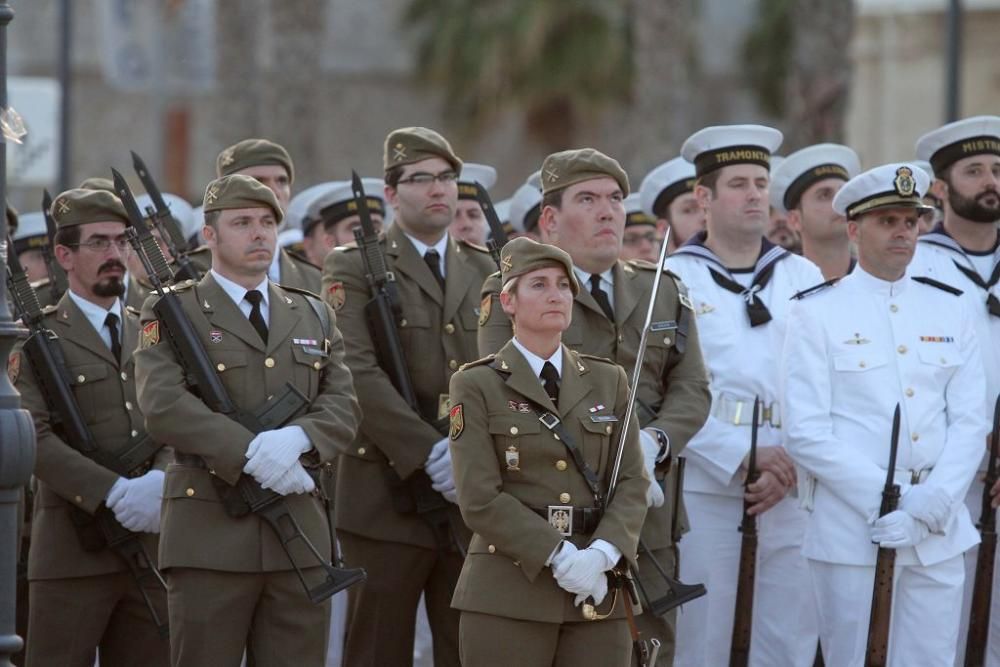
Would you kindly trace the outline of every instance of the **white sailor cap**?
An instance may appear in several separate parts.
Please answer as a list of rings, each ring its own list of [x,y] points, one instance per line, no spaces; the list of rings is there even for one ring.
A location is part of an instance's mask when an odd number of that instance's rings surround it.
[[[341,183],[340,181],[329,181],[314,185],[296,194],[290,201],[281,225],[281,229],[296,228],[301,229],[306,226],[306,220],[310,206],[320,195]]]
[[[909,163],[918,167],[924,171],[932,182],[935,178],[933,168],[929,162],[925,160],[914,160]]]
[[[762,125],[744,124],[706,127],[691,135],[684,143],[681,150],[681,155],[695,166],[696,174],[699,178],[706,174],[729,165],[748,163],[755,164],[769,168],[771,155],[781,144],[783,136],[779,130]]]
[[[334,224],[358,213],[357,205],[355,201],[351,181],[341,181],[333,183],[331,187],[314,199],[307,212],[307,216],[303,229],[304,233],[308,233],[312,226],[319,223],[328,224]],[[386,206],[384,198],[384,182],[381,178],[363,177],[362,181],[369,212],[383,216],[383,227],[387,224],[384,220],[386,211]]]
[[[829,143],[823,143],[804,148],[789,155],[776,166],[773,157],[772,162],[770,189],[771,205],[781,211],[786,212],[797,207],[803,193],[816,182],[830,178],[838,178],[847,182],[861,171],[860,161],[855,151],[844,145]]]
[[[46,225],[43,211],[23,213],[18,215],[19,220],[17,230],[12,239],[15,253],[19,254],[27,250],[40,249],[49,245]]]
[[[834,196],[833,207],[838,214],[846,216],[850,220],[870,211],[886,208],[913,208],[928,212],[932,208],[923,203],[922,198],[926,193],[930,182],[928,175],[917,166],[911,163],[892,163],[873,168],[850,179]]]
[[[494,209],[501,224],[509,224],[510,218],[510,210],[512,198],[508,198],[494,203]]]
[[[521,233],[530,232],[537,228],[539,219],[542,199],[542,191],[530,183],[525,183],[518,188],[511,199],[509,221],[514,230]]]
[[[526,180],[525,183],[536,187],[540,192],[543,188],[541,177],[541,170],[539,169],[531,174]]]
[[[197,232],[188,238],[197,240],[194,245],[203,245],[205,241],[203,233],[203,229],[205,225],[204,214],[204,209],[203,205],[197,205],[192,210],[193,225]]]
[[[664,217],[670,203],[680,195],[693,190],[696,178],[694,165],[681,157],[677,157],[656,167],[646,175],[639,188],[640,204],[644,212],[655,217]]]
[[[655,226],[657,221],[655,217],[646,213],[643,209],[641,202],[641,197],[639,193],[630,193],[623,201],[626,214],[625,227],[636,225],[651,225]]]
[[[277,237],[277,247],[295,249],[302,246],[304,235],[301,229],[293,227],[280,232]]]
[[[497,172],[495,168],[489,165],[465,162],[462,166],[461,172],[458,181],[458,193],[459,199],[477,199],[477,194],[475,184],[477,181],[488,191],[494,186],[497,180]]]
[[[162,197],[174,218],[178,221],[184,238],[188,239],[199,231],[200,226],[194,216],[192,205],[181,197],[170,193],[162,193]],[[143,193],[135,197],[138,208],[145,217],[148,208],[156,209],[148,194]]]
[[[1000,155],[1000,116],[976,116],[947,124],[923,135],[916,142],[916,159],[930,161],[936,175],[941,175],[950,165],[959,160],[973,155],[984,154]]]

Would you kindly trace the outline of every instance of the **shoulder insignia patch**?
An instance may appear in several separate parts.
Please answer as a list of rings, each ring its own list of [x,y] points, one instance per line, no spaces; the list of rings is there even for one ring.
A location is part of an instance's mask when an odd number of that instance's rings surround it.
[[[491,314],[492,294],[488,294],[481,300],[478,324],[480,327],[484,326],[488,321]]]
[[[153,320],[143,326],[141,332],[140,349],[146,349],[155,345],[160,342],[159,320]]]
[[[309,290],[303,288],[297,287],[276,283],[273,284],[283,290],[290,292],[301,294],[319,299],[319,295]]]
[[[343,282],[339,281],[335,281],[327,288],[327,301],[334,310],[339,312],[342,309],[346,302],[346,291]]]
[[[841,279],[841,277],[836,277],[813,286],[794,294],[790,299],[799,300],[805,297],[819,292],[829,287],[835,286]]]
[[[470,248],[483,253],[489,253],[489,249],[486,247],[478,244],[463,240],[458,241],[459,244]]]
[[[462,365],[459,370],[464,370],[478,366],[485,365],[491,363],[495,359],[496,355],[491,353],[490,355],[474,361],[468,362]]]
[[[453,441],[458,439],[464,430],[464,421],[463,406],[461,403],[451,407],[449,414],[450,420],[450,437]]]
[[[954,295],[959,296],[963,294],[963,290],[948,284],[923,276],[911,277],[915,281],[941,290]]]
[[[16,352],[9,355],[8,362],[8,368],[7,370],[9,379],[12,384],[15,384],[19,378],[21,365],[20,366],[21,356],[19,352]]]

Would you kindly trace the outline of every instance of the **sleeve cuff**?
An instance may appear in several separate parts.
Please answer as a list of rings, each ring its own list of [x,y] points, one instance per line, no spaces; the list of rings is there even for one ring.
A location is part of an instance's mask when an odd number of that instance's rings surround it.
[[[604,570],[610,570],[618,563],[622,556],[620,550],[612,544],[602,539],[598,539],[591,543],[588,547],[599,551],[604,554],[607,559],[607,566]]]

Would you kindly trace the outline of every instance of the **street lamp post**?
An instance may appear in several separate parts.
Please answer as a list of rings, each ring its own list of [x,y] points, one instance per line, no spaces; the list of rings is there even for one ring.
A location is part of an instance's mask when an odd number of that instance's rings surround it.
[[[11,665],[10,658],[21,649],[23,642],[15,630],[16,606],[16,576],[19,526],[18,501],[22,487],[28,480],[34,465],[35,437],[32,420],[28,412],[20,408],[20,397],[4,372],[0,376],[0,667]],[[12,319],[7,296],[6,269],[8,230],[5,215],[0,214],[0,259],[3,269],[0,279],[0,354],[6,371],[9,356],[17,340],[27,332]],[[7,109],[7,26],[13,18],[13,11],[7,0],[0,0],[0,111]],[[6,142],[0,140],[0,201],[6,206]]]

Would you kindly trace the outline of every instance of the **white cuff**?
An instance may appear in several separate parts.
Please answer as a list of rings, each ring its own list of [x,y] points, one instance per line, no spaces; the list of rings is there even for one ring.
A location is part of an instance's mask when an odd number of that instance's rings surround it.
[[[605,571],[613,568],[618,563],[622,556],[620,550],[612,544],[602,539],[598,539],[587,546],[599,551],[605,555],[607,559],[607,567],[605,567]]]

